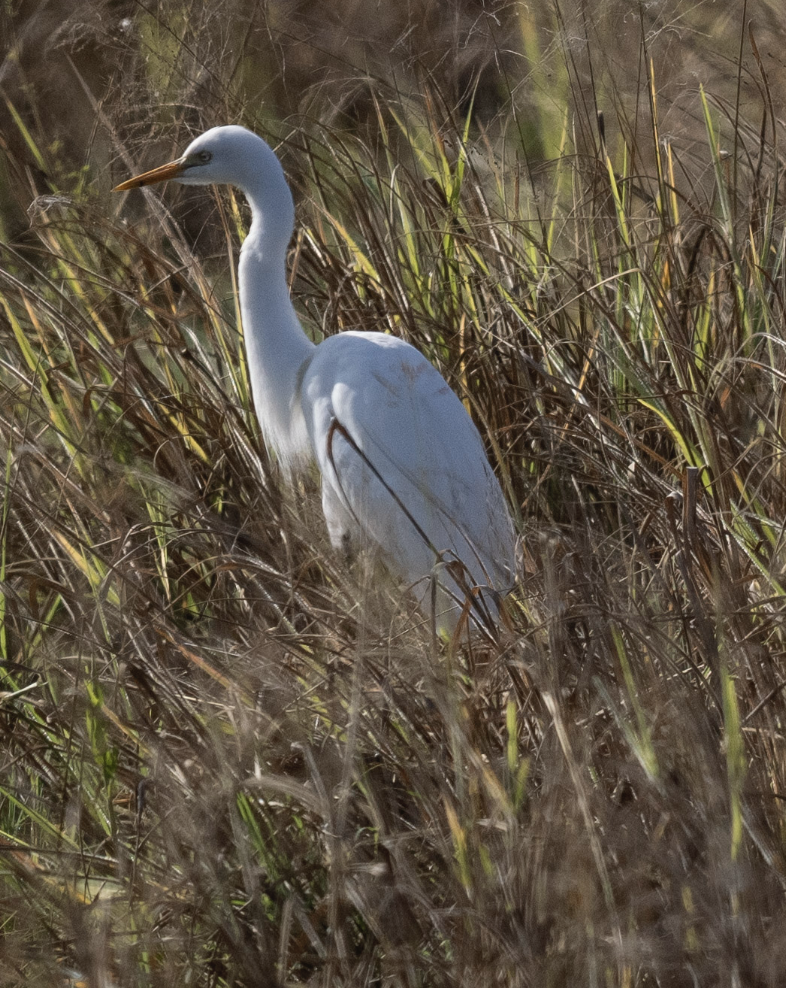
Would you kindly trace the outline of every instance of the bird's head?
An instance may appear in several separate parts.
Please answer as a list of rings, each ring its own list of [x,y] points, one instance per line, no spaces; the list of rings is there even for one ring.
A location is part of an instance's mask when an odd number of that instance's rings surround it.
[[[189,185],[232,184],[246,191],[259,183],[278,185],[285,181],[282,169],[275,154],[263,139],[240,126],[222,126],[210,129],[196,138],[179,158],[127,180],[115,187],[114,191],[122,191],[170,180]]]

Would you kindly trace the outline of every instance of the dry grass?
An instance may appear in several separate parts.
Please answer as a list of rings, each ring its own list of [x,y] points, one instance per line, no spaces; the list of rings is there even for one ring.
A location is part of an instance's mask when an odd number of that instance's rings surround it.
[[[454,49],[432,8],[421,32],[380,22],[409,52],[366,76],[326,54],[337,27],[312,40],[311,87],[303,44],[309,16],[267,7],[268,42],[255,18],[183,25],[174,9],[144,13],[114,35],[115,73],[89,111],[96,157],[118,158],[113,177],[163,158],[193,131],[231,117],[275,137],[300,200],[292,279],[303,319],[315,336],[355,327],[394,331],[427,352],[470,406],[521,527],[522,568],[500,645],[435,642],[402,589],[361,566],[349,571],[328,549],[314,482],[287,490],[256,433],[229,274],[245,221],[245,206],[230,195],[177,189],[120,200],[97,194],[70,147],[52,146],[35,84],[18,114],[8,117],[0,253],[0,435],[4,462],[0,554],[0,985],[57,984],[78,970],[92,987],[193,985],[779,985],[786,962],[784,692],[784,211],[777,73],[769,67],[747,28],[715,48],[728,79],[674,105],[658,75],[668,13],[641,13],[637,77],[625,88],[602,44],[613,7],[583,27],[586,44],[568,43],[583,21],[554,4],[539,22],[508,6],[495,14],[507,43],[468,5],[458,5]],[[292,68],[255,117],[247,78],[272,50]],[[72,29],[52,51],[84,79],[89,31]],[[708,28],[698,6],[681,23],[686,61],[699,59],[688,28]],[[176,138],[142,154],[151,131]]]

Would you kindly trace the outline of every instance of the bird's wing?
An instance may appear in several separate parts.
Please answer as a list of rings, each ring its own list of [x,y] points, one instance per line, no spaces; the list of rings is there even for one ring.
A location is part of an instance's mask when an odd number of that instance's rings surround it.
[[[460,400],[437,371],[416,349],[393,337],[375,333],[342,333],[320,344],[303,381],[303,406],[322,477],[325,513],[334,543],[339,543],[346,532],[362,536],[380,547],[390,568],[412,583],[430,574],[440,553],[445,562],[460,560],[468,570],[468,585],[491,585],[503,589],[511,583],[513,568],[513,529],[500,487],[487,461],[481,438]]]

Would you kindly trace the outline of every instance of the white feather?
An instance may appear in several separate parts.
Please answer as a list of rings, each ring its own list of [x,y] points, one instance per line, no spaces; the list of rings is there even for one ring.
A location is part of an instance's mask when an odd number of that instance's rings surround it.
[[[186,184],[230,183],[246,194],[253,219],[239,259],[240,302],[253,398],[263,436],[288,474],[316,459],[321,473],[323,507],[332,543],[339,548],[351,543],[375,546],[391,571],[413,586],[425,612],[430,606],[432,576],[438,574],[437,625],[446,632],[454,628],[469,587],[489,587],[505,593],[514,579],[514,530],[500,486],[487,460],[480,436],[461,402],[435,368],[416,349],[399,339],[380,333],[345,332],[314,345],[305,335],[292,305],[286,275],[286,252],[294,227],[294,204],[280,162],[265,141],[241,127],[217,127],[196,138],[179,161],[149,173],[149,182],[171,177]],[[493,618],[497,612],[494,594],[486,594],[474,620],[480,624],[483,605]],[[146,174],[136,184],[148,184]]]

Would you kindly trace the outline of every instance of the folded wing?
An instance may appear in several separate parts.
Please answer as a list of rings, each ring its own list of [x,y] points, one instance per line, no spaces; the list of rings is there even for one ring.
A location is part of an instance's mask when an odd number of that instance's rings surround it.
[[[389,569],[411,584],[422,601],[430,592],[432,572],[439,576],[439,625],[449,630],[455,623],[469,587],[490,587],[503,592],[513,583],[515,535],[499,484],[488,462],[480,435],[459,399],[438,372],[417,350],[398,339],[383,334],[344,332],[321,343],[303,378],[302,403],[323,483],[323,507],[334,546],[369,543],[378,548]],[[487,606],[495,614],[493,596],[486,594]]]

